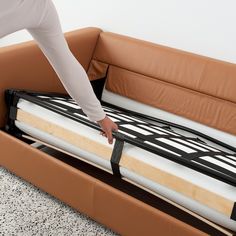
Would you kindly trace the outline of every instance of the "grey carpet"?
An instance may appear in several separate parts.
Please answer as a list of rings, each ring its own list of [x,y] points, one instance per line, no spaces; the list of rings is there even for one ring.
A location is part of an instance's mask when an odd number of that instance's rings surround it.
[[[32,235],[58,235],[56,236],[65,235],[85,235],[87,236],[102,235],[116,236],[116,234],[110,230],[71,208],[53,197],[21,179],[3,168],[0,168],[0,235],[8,236],[13,235],[31,236]]]

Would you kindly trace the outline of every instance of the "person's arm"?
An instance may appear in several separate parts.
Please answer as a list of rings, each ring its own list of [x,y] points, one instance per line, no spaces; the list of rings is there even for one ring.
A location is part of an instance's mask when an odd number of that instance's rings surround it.
[[[91,84],[85,71],[81,65],[73,55],[70,50],[62,32],[58,16],[55,8],[51,0],[48,0],[48,4],[44,15],[39,23],[37,27],[29,28],[27,29],[36,41],[46,57],[54,69],[68,93],[77,103],[82,109],[89,119],[99,124],[108,139],[109,143],[112,143],[113,138],[112,135],[112,131],[118,129],[117,125],[106,115],[102,108],[100,103],[95,94],[92,88]]]

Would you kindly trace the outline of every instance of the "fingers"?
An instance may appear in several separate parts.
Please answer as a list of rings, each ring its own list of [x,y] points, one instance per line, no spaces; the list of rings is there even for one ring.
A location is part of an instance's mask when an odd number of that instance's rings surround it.
[[[108,130],[107,134],[106,132],[109,144],[112,144],[113,142],[113,138],[112,131],[118,131],[118,125],[115,123],[114,122],[110,130]]]
[[[103,120],[99,121],[98,122],[98,123],[101,127],[102,128],[101,135],[107,137],[109,145],[110,144],[114,143],[113,142],[113,138],[112,131],[118,131],[118,125],[112,121],[109,117],[106,116]]]
[[[108,130],[102,131],[100,133],[102,136],[107,138],[108,139],[108,143],[111,144],[113,143],[113,139],[112,130],[106,129]]]
[[[118,126],[115,122],[114,125],[113,129],[114,131],[118,131]]]
[[[112,132],[111,130],[107,130],[106,135],[107,135],[108,143],[111,144],[113,143],[113,139]]]
[[[102,131],[100,133],[102,136],[107,138],[109,144],[112,144],[113,142],[113,138],[112,131],[118,131],[118,125],[112,121],[107,117],[107,118],[100,122],[100,127],[101,125]]]

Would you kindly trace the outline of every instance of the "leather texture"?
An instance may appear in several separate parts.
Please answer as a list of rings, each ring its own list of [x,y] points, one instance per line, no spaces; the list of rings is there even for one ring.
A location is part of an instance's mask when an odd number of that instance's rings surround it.
[[[235,89],[236,65],[211,59],[119,35],[108,33],[100,33],[101,29],[91,28],[69,32],[66,36],[70,47],[75,56],[79,59],[87,71],[91,58],[93,59],[88,71],[92,79],[99,79],[105,75],[109,65],[107,89],[132,98],[193,119],[232,133],[236,134],[236,113],[235,109],[236,97]],[[111,228],[122,235],[206,235],[205,233],[112,187],[61,161],[32,147],[12,136],[0,131],[0,141],[1,147],[0,164],[14,173],[73,207]],[[33,42],[29,42],[0,49],[0,127],[4,127],[6,111],[4,99],[4,91],[9,88],[26,89],[41,91],[66,92],[44,56]]]
[[[150,206],[132,197],[73,167],[44,153],[5,133],[0,130],[0,140],[1,146],[0,165],[6,168],[12,172],[64,202],[84,213],[88,215],[92,218],[106,225],[122,235],[136,236],[149,235],[194,235],[206,235],[205,233]]]
[[[110,66],[106,86],[107,89],[113,92],[132,99],[175,114],[204,124],[224,131],[229,133],[236,134],[236,107],[235,103],[227,101],[202,93],[160,80],[149,77],[133,72],[113,66]]]
[[[93,59],[100,63],[105,63],[110,66],[108,76],[108,81],[106,88],[111,91],[119,94],[193,120],[215,128],[236,135],[236,65],[218,60],[151,43],[108,32],[102,32],[98,41]]]
[[[91,81],[105,78],[107,74],[108,66],[108,64],[100,62],[95,60],[91,60],[91,62],[87,73],[90,80]]]

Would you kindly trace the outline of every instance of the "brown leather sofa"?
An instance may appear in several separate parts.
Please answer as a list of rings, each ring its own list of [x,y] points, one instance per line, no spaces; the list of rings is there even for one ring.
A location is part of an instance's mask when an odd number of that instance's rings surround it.
[[[113,177],[109,174],[69,157],[63,159],[47,154],[8,134],[4,130],[6,119],[7,110],[4,98],[4,91],[9,88],[49,92],[55,92],[66,93],[55,73],[40,50],[34,42],[28,42],[0,49],[0,127],[0,142],[1,148],[0,165],[83,213],[123,235],[219,235],[224,234],[188,213],[124,181]],[[87,28],[66,33],[66,38],[71,50],[81,63],[87,72],[91,80],[98,80],[107,76],[106,88],[111,91],[130,98],[193,120],[232,134],[236,136],[236,65],[139,40],[107,32],[103,32],[97,28]],[[143,87],[142,93],[138,92],[140,87]]]

